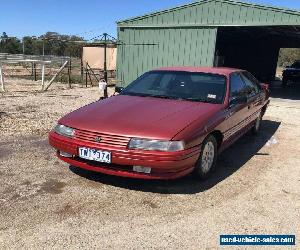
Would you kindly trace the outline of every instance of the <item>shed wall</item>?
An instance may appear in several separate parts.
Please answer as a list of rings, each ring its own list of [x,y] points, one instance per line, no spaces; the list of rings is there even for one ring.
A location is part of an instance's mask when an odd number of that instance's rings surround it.
[[[146,71],[163,66],[179,66],[183,65],[188,66],[213,66],[215,46],[217,33],[217,28],[119,28],[118,33],[119,43],[118,47],[117,68],[117,77],[120,85],[125,86]]]

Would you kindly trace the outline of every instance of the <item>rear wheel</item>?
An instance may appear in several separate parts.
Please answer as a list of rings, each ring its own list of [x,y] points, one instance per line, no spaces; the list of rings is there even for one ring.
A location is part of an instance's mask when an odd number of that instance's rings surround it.
[[[208,178],[211,174],[216,165],[217,157],[217,142],[214,136],[210,135],[202,143],[200,156],[195,166],[194,173],[195,176],[200,179],[204,179]]]
[[[285,77],[283,77],[282,82],[282,86],[285,87],[288,85],[288,79]]]

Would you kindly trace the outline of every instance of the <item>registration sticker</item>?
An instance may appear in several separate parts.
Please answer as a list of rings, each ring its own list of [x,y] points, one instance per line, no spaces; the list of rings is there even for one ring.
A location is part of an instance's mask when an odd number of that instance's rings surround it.
[[[216,95],[212,94],[208,94],[208,96],[207,97],[212,99],[216,99]]]

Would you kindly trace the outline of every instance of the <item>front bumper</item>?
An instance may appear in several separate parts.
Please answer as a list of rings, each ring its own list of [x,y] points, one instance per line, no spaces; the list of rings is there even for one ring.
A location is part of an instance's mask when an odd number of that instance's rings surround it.
[[[106,174],[127,177],[143,179],[175,179],[186,175],[193,171],[194,166],[200,154],[200,146],[182,151],[174,152],[142,151],[144,150],[131,150],[126,148],[111,146],[104,146],[99,143],[95,143],[62,136],[52,131],[49,135],[49,144],[59,151],[62,151],[70,154],[74,157],[68,158],[57,154],[60,159],[74,166],[85,169]],[[78,158],[78,147],[86,147],[101,150],[110,151],[112,154],[112,163],[110,164],[96,162]],[[134,165],[139,166],[151,167],[151,174],[134,172],[133,167]]]

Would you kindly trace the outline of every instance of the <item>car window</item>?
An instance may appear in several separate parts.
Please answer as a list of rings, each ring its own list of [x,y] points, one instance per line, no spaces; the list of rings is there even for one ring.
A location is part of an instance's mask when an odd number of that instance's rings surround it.
[[[155,89],[159,88],[160,86],[160,81],[158,81],[159,75],[154,73],[155,74],[145,74],[140,77],[135,81],[132,83],[136,86],[135,87],[132,91],[138,93],[144,89],[150,89],[154,91],[155,93]],[[135,84],[135,82],[140,81],[142,80],[144,84],[142,85]]]
[[[205,102],[216,103],[223,103],[226,91],[226,77],[222,75],[209,73],[176,71],[150,71],[133,82],[122,91],[122,95],[150,96],[153,97],[169,99],[176,99]]]
[[[241,78],[240,74],[238,73],[232,73],[230,79],[230,96],[231,100],[232,98],[241,96],[245,95],[245,89],[246,87],[244,82]]]
[[[258,85],[260,88],[260,83],[250,72],[246,71],[244,71],[243,74],[254,83]]]
[[[245,72],[242,72],[241,75],[242,78],[245,83],[247,91],[247,94],[250,96],[256,95],[259,91],[258,85],[250,80],[248,76]]]

